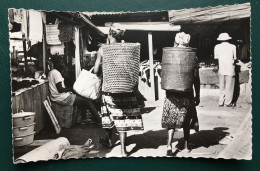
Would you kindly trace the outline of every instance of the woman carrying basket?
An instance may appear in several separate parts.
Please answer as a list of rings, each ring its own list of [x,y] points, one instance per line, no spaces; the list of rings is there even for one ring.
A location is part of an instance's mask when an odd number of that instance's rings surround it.
[[[121,146],[121,153],[123,157],[127,156],[125,143],[126,137],[127,132],[131,130],[143,130],[143,124],[139,106],[138,105],[137,100],[134,92],[117,93],[105,92],[103,83],[102,108],[101,106],[102,122],[102,126],[106,131],[106,135],[105,139],[101,138],[100,143],[110,148],[113,147],[112,140],[111,142],[112,134],[112,129],[114,125],[119,133]],[[115,23],[111,25],[107,39],[108,43],[110,47],[121,42],[122,37],[124,34],[124,30],[119,23]],[[97,74],[100,69],[102,61],[107,57],[105,53],[115,53],[112,51],[104,50],[104,46],[101,46],[98,52],[96,61],[94,69],[94,73]],[[103,73],[103,80],[108,79],[105,78],[107,73]],[[126,61],[122,61],[123,64]],[[105,61],[103,67],[105,67]],[[107,67],[113,67],[112,65]],[[121,59],[116,59],[119,60]]]
[[[180,91],[168,90],[166,92],[166,96],[165,101],[163,107],[162,122],[162,127],[168,129],[167,151],[167,155],[172,156],[172,142],[174,134],[176,128],[183,128],[184,138],[184,150],[189,151],[188,147],[188,143],[190,134],[190,128],[194,128],[197,133],[198,129],[198,120],[197,116],[196,107],[200,102],[200,81],[199,76],[198,67],[195,67],[192,74],[193,80],[192,86],[190,88],[184,91]],[[190,38],[190,36],[184,33],[178,33],[175,38],[175,47],[179,47],[184,48],[188,46]],[[194,92],[192,87],[194,87],[195,91],[195,98],[194,96]]]

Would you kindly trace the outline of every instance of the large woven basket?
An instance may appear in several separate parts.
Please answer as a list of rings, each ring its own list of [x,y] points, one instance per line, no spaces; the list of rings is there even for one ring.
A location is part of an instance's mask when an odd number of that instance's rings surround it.
[[[195,48],[183,47],[185,48],[179,47],[165,47],[167,48],[163,48],[162,67],[162,79],[161,83],[162,85],[162,89],[169,90],[185,91],[191,89],[193,85],[194,72],[197,65],[196,50]]]
[[[103,92],[116,93],[133,92],[138,84],[138,78],[140,59],[140,44],[138,43],[116,43],[114,44],[104,45],[102,46],[103,52]]]

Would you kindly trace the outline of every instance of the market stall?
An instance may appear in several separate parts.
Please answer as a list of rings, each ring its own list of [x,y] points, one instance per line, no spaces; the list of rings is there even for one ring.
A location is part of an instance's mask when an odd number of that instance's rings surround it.
[[[162,49],[165,47],[169,47],[173,46],[174,38],[177,32],[182,31],[191,35],[191,39],[190,46],[197,49],[196,53],[200,63],[201,68],[200,69],[202,89],[209,86],[218,88],[218,75],[213,70],[217,63],[214,59],[214,46],[219,42],[215,41],[220,32],[227,32],[231,34],[234,40],[243,39],[250,48],[250,5],[247,3],[234,5],[202,8],[177,10],[154,12],[138,12],[140,13],[123,12],[83,13],[90,17],[93,22],[97,25],[100,30],[107,34],[110,26],[113,22],[121,23],[126,30],[124,38],[126,42],[137,42],[141,43],[141,61],[140,68],[139,89],[142,94],[148,101],[152,101],[164,98],[164,90],[161,89],[160,81],[161,77],[161,71]],[[247,83],[250,76],[248,70],[242,71],[238,74],[240,79],[244,81],[239,83]]]
[[[236,74],[236,82],[240,84],[240,91],[244,91],[245,87],[247,87],[247,93],[249,93],[251,88],[251,74],[250,63],[251,59],[250,48],[250,6],[249,2],[244,4],[229,5],[223,6],[211,7],[191,9],[173,10],[169,11],[169,22],[172,24],[177,24],[181,25],[181,31],[191,34],[191,41],[190,46],[196,48],[197,48],[197,56],[199,60],[200,64],[200,77],[202,88],[218,88],[218,83],[219,83],[217,71],[213,69],[217,67],[217,62],[214,58],[214,46],[220,42],[217,42],[217,38],[220,33],[226,32],[231,35],[232,39],[231,43],[237,46],[237,58],[243,62],[237,65]],[[244,67],[245,65],[250,67]],[[242,45],[240,42],[243,41]],[[239,94],[243,94],[242,92]]]
[[[35,125],[35,129],[36,133],[37,133],[43,129],[45,125],[47,116],[42,102],[45,100],[48,95],[49,90],[48,89],[48,82],[44,81],[42,81],[30,86],[31,87],[28,86],[17,90],[12,93],[12,108],[13,114],[18,113],[22,111],[27,112],[35,112],[35,120],[36,124]]]
[[[47,74],[52,69],[52,65],[50,61],[51,57],[62,56],[65,64],[66,64],[64,73],[62,73],[67,87],[72,86],[75,80],[81,71],[81,69],[88,69],[94,65],[93,53],[88,51],[87,42],[91,36],[101,37],[105,35],[85,16],[81,13],[77,12],[73,13],[61,12],[50,12],[30,10],[20,9],[9,9],[10,26],[10,51],[12,78],[12,107],[13,115],[22,111],[35,113],[35,132],[37,133],[41,131],[46,124],[46,118],[48,115],[43,103],[47,98],[49,92]]]

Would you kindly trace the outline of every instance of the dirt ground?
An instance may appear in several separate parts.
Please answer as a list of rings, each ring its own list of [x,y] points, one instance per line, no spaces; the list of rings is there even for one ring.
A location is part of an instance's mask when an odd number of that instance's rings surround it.
[[[196,133],[192,129],[191,132],[190,143],[191,151],[187,152],[182,151],[183,141],[183,134],[182,130],[175,131],[173,146],[180,150],[175,150],[173,157],[193,157],[216,158],[228,158],[251,159],[252,147],[251,141],[252,137],[251,122],[251,103],[246,100],[242,97],[238,98],[237,106],[233,108],[223,107],[218,107],[218,89],[201,89],[201,102],[197,109],[200,127],[200,131]],[[152,157],[162,157],[166,156],[167,129],[161,128],[161,123],[162,107],[163,101],[157,101],[154,103],[147,102],[145,106],[142,110],[142,115],[144,123],[144,131],[138,132],[129,132],[126,140],[128,156],[131,157],[147,156]],[[104,136],[104,131],[101,126],[93,123],[89,123],[84,125],[79,124],[69,129],[63,129],[59,135],[56,135],[53,127],[49,126],[40,133],[35,136],[35,140],[51,139],[55,139],[59,137],[66,137],[69,141],[71,145],[82,145],[86,142],[88,138],[92,138],[94,146],[90,152],[89,157],[120,157],[120,147],[119,138],[115,130],[113,136],[114,147],[110,149],[105,148],[98,143],[99,138]],[[15,148],[14,151],[14,157],[15,159],[29,151],[37,147],[38,146],[28,145],[30,146]],[[219,142],[228,137],[230,138],[225,145],[221,145]]]

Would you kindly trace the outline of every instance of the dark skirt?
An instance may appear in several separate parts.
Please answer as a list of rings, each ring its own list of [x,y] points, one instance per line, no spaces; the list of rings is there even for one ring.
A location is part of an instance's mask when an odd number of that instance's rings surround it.
[[[102,105],[101,109],[102,119],[102,127],[105,128],[112,128],[115,126],[119,132],[122,131],[139,130],[143,130],[143,122],[140,110],[136,97],[134,93],[128,93],[112,94],[104,93],[102,96]]]
[[[186,127],[193,128],[196,122],[197,124],[198,122],[197,114],[196,110],[193,92],[183,93],[185,92],[166,92],[166,96],[163,108],[162,121],[162,127],[165,128],[175,129],[176,128],[188,128]]]

